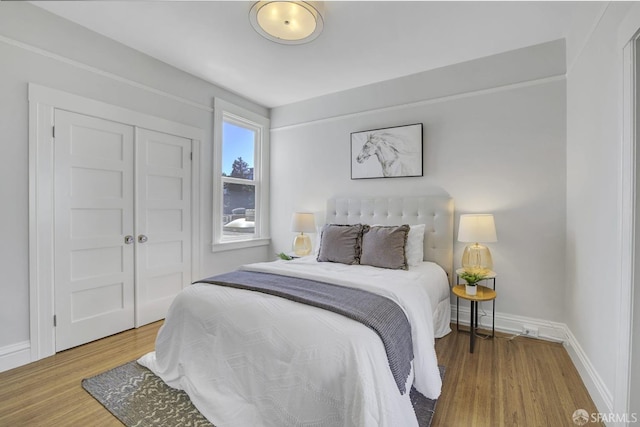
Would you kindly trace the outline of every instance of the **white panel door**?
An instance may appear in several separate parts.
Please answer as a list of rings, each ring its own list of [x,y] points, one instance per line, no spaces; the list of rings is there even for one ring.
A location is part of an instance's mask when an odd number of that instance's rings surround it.
[[[191,282],[191,140],[150,130],[137,128],[136,139],[137,144],[136,167],[136,327],[164,318],[168,308],[176,294]]]
[[[55,234],[54,273],[56,328],[56,352],[134,327],[134,244],[125,244],[125,235],[134,236],[134,214],[133,198],[134,180],[134,128],[119,123],[60,110],[55,110],[54,185],[54,220]]]

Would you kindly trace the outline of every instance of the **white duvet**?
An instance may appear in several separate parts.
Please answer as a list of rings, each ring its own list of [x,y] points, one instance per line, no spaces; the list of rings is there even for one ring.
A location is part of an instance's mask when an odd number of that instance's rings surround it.
[[[377,334],[366,326],[338,314],[266,294],[207,284],[196,284],[185,289],[177,296],[157,337],[156,350],[140,358],[138,362],[150,369],[172,387],[186,391],[196,407],[217,427],[292,426],[373,426],[418,426],[409,396],[411,384],[425,396],[433,399],[439,397],[441,384],[434,347],[433,310],[445,303],[448,311],[448,283],[445,272],[435,264],[425,262],[409,271],[389,270],[366,266],[349,266],[333,263],[318,263],[311,256],[293,261],[281,261],[246,265],[241,269],[295,276],[366,289],[392,299],[403,308],[411,324],[414,353],[413,367],[405,394],[401,395],[391,373],[383,344]],[[448,324],[439,328],[448,331]]]

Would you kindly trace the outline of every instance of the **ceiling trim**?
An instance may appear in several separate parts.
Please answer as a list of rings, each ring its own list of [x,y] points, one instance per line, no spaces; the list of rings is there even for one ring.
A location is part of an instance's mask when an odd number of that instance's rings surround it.
[[[407,108],[411,108],[455,100],[501,92],[516,89],[562,81],[566,80],[566,74],[558,74],[558,75],[531,80],[524,82],[512,83],[495,87],[470,91],[462,93],[437,97],[418,101],[370,109],[344,114],[317,119],[308,120],[297,123],[273,127],[269,130],[273,132],[289,130],[315,124],[332,122],[364,116],[369,114],[399,110]]]
[[[0,35],[0,42],[23,49],[28,51],[72,66],[113,80],[121,83],[159,95],[163,97],[168,98],[210,113],[214,112],[213,107],[195,102],[190,100],[155,88],[103,70],[81,62],[52,52],[11,38]]]

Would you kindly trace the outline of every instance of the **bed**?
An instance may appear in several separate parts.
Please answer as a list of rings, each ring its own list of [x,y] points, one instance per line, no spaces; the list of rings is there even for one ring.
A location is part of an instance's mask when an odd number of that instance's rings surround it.
[[[272,426],[418,426],[409,395],[411,386],[428,398],[438,398],[441,384],[433,340],[448,333],[450,317],[449,288],[452,263],[453,229],[453,202],[445,195],[401,198],[335,198],[327,202],[326,224],[318,250],[314,255],[290,261],[278,261],[246,265],[230,275],[263,276],[305,284],[318,282],[355,292],[361,289],[396,303],[410,325],[412,359],[404,377],[394,369],[389,345],[378,331],[342,314],[264,292],[199,282],[181,292],[172,305],[156,341],[156,350],[139,359],[139,363],[149,368],[172,387],[185,390],[196,407],[217,427]],[[340,224],[364,227],[396,236],[404,230],[412,238],[411,261],[406,270],[339,262],[318,262],[327,256],[331,234]],[[367,246],[363,238],[360,242],[363,260]],[[212,280],[217,283],[228,276],[220,275]],[[422,245],[417,251],[415,245],[419,240]],[[416,229],[421,234],[416,241]]]

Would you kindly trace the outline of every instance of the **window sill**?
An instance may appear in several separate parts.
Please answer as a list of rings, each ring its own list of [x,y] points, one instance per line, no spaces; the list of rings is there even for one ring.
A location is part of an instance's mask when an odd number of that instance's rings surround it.
[[[220,252],[241,249],[264,246],[268,246],[271,242],[271,238],[258,238],[254,239],[237,241],[230,241],[214,243],[212,246],[212,252]]]

